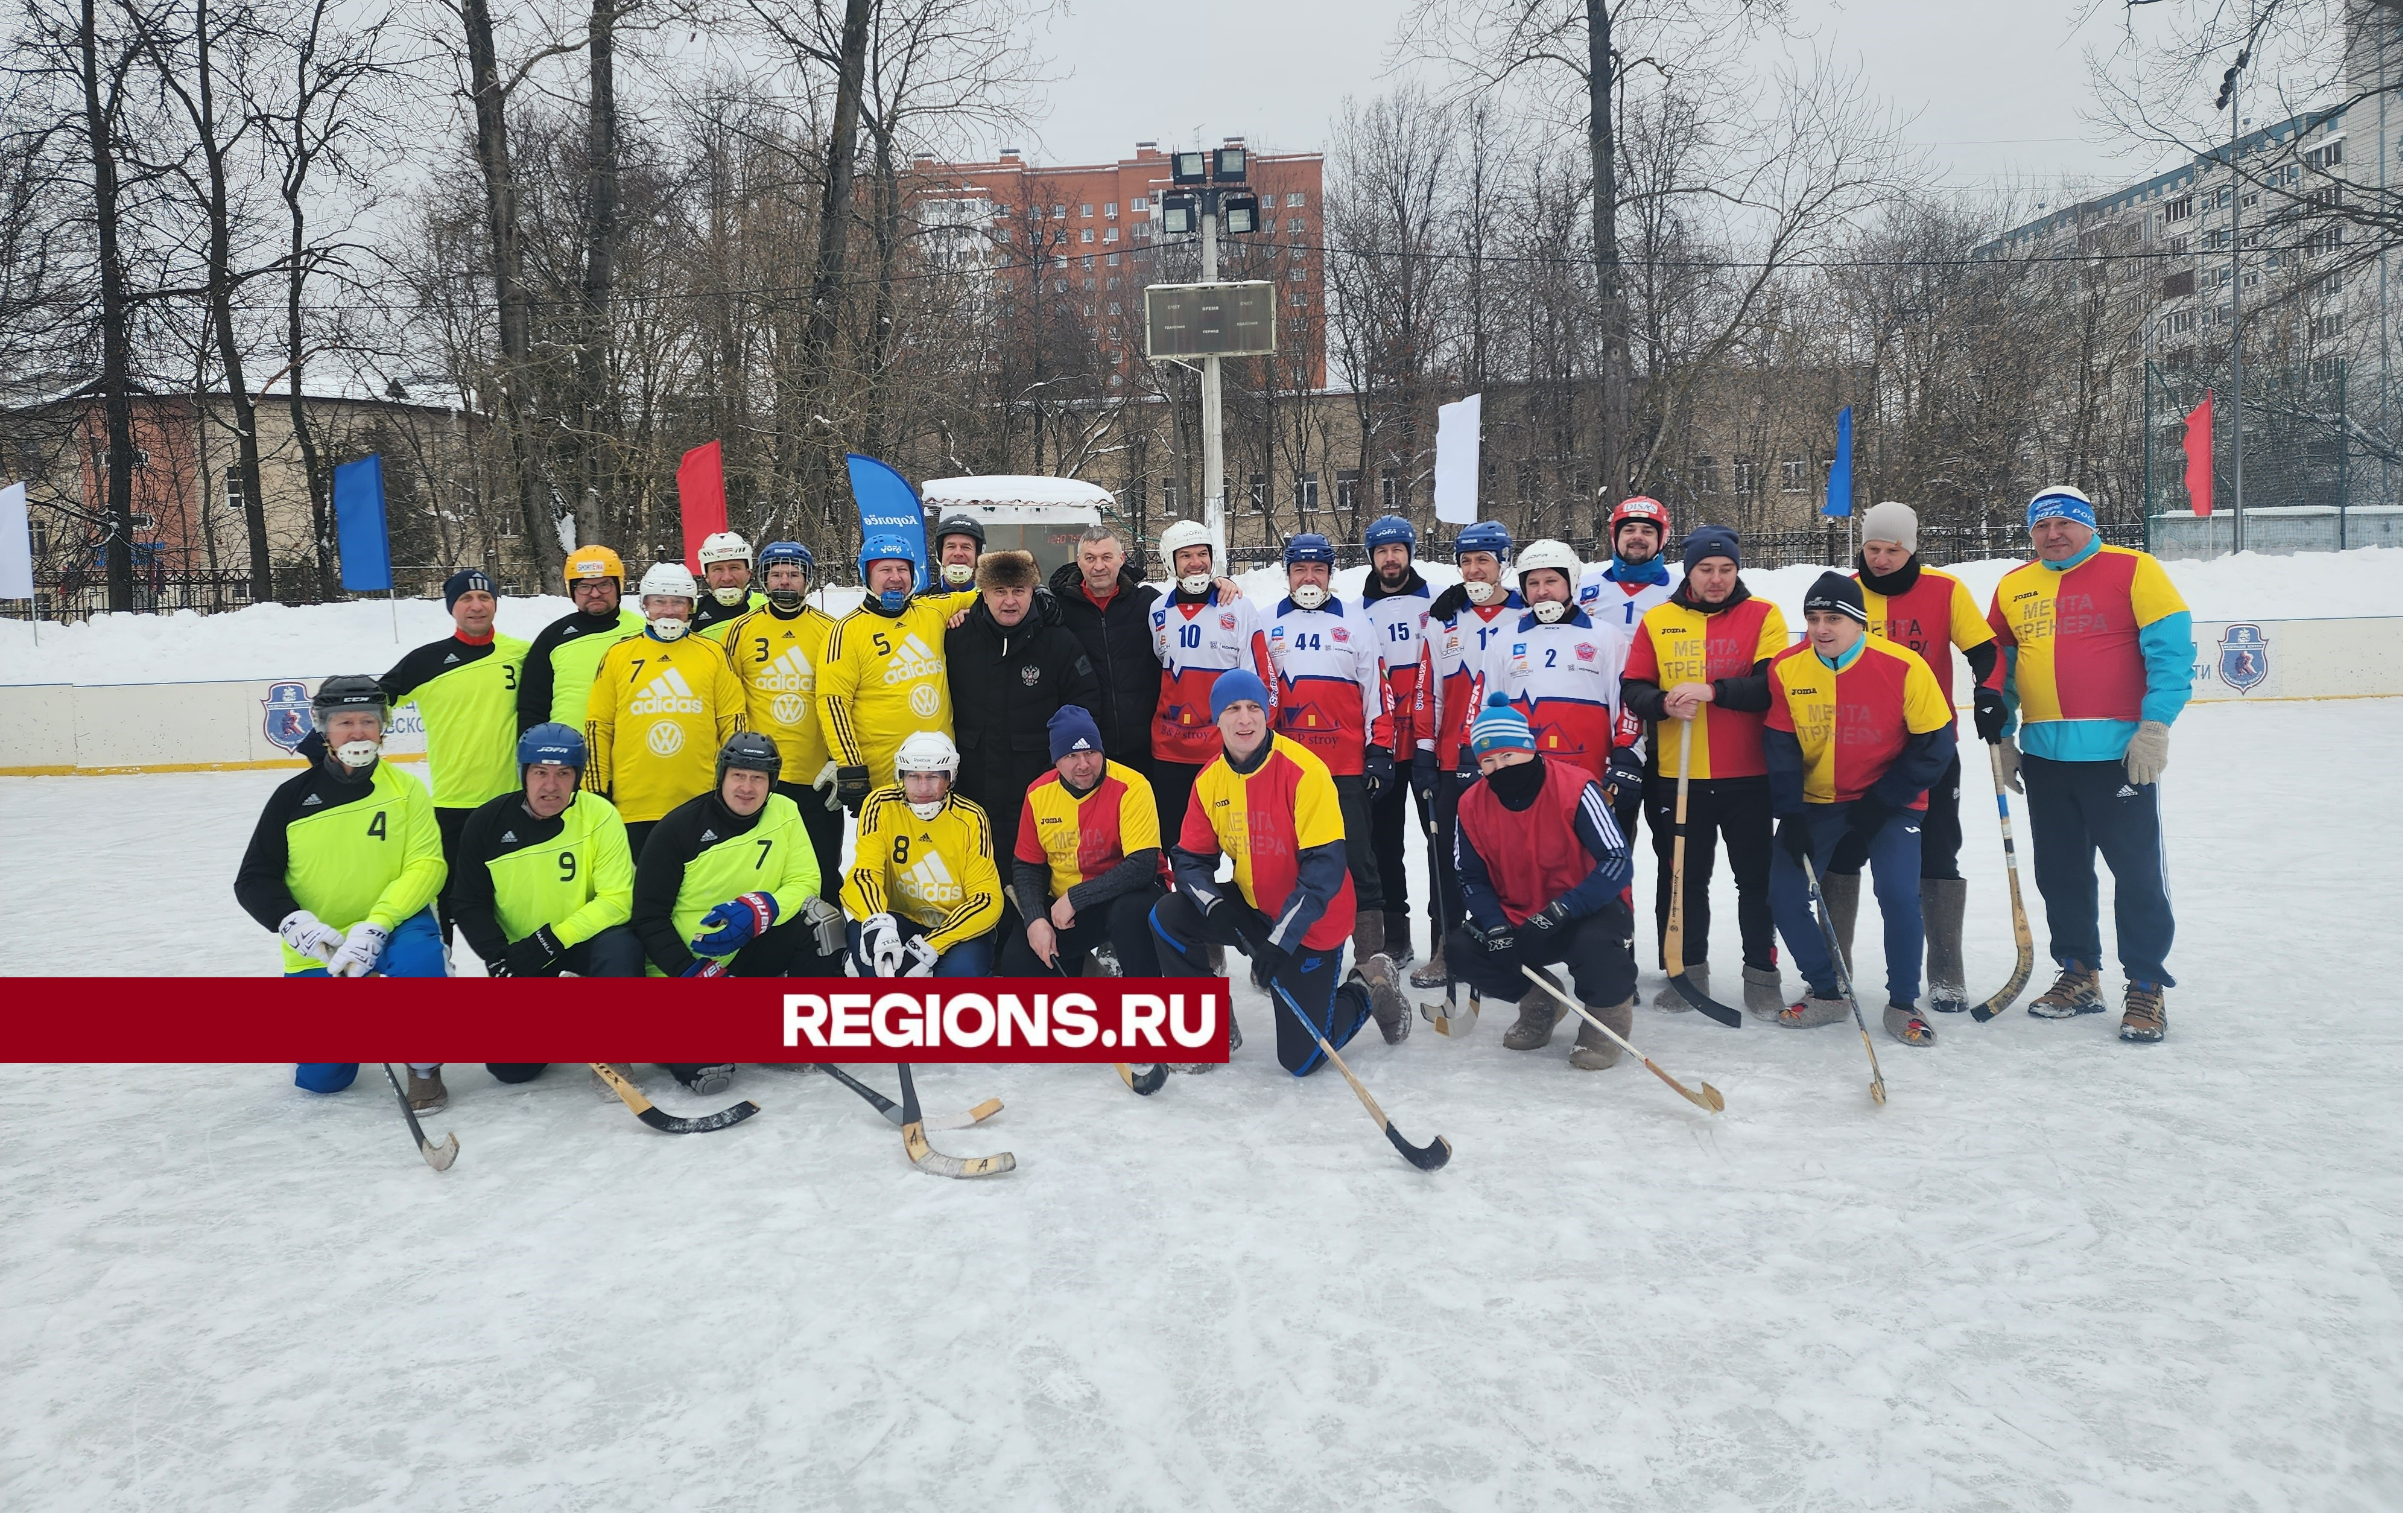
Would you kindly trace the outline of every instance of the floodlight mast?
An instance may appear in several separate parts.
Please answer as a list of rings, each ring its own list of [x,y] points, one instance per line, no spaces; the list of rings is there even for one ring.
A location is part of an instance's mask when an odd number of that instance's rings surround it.
[[[1212,540],[1215,561],[1228,563],[1226,521],[1220,355],[1209,353],[1202,355],[1200,382],[1203,468],[1204,524]],[[1219,196],[1214,193],[1199,195],[1201,279],[1208,284],[1218,281]]]

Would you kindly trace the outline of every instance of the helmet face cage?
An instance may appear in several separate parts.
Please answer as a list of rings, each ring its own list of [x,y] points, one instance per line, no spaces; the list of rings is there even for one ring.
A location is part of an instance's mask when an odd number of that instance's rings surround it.
[[[1510,564],[1512,556],[1512,542],[1511,535],[1499,522],[1479,522],[1458,533],[1454,549],[1456,558],[1477,552],[1489,552],[1498,557],[1500,566]]]
[[[907,772],[941,772],[951,783],[958,772],[959,757],[957,750],[949,739],[937,732],[920,731],[906,738],[897,750],[895,761],[896,775],[898,783]]]
[[[800,566],[807,574],[815,572],[815,560],[808,548],[796,541],[779,541],[770,543],[763,548],[757,558],[757,566],[765,576],[771,566],[784,564]]]

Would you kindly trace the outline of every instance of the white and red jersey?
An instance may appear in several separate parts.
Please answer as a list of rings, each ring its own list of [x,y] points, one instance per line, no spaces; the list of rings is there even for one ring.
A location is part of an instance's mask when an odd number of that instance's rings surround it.
[[[1575,607],[1595,622],[1612,625],[1622,632],[1626,646],[1636,637],[1640,619],[1652,608],[1669,599],[1679,580],[1677,574],[1667,569],[1664,582],[1619,582],[1609,576],[1612,562],[1588,568],[1582,578]]]
[[[1500,688],[1528,720],[1540,755],[1577,763],[1594,778],[1603,779],[1613,746],[1632,744],[1638,734],[1637,721],[1623,718],[1619,684],[1630,638],[1612,622],[1599,623],[1574,610],[1551,626],[1524,612],[1488,648],[1480,697]]]
[[[1366,578],[1367,593],[1359,606],[1376,639],[1388,694],[1397,745],[1409,762],[1412,751],[1427,733],[1415,699],[1433,596],[1417,573],[1408,574],[1407,586],[1388,595],[1376,594],[1378,576],[1374,573]]]
[[[1519,596],[1510,592],[1502,602],[1484,607],[1466,605],[1452,621],[1433,618],[1426,631],[1423,660],[1416,686],[1416,745],[1433,751],[1441,772],[1456,771],[1477,705],[1476,693],[1488,647],[1512,629],[1526,611]]]
[[[1263,628],[1265,657],[1261,672],[1278,702],[1272,728],[1318,756],[1334,776],[1361,775],[1366,744],[1395,745],[1394,724],[1377,637],[1360,609],[1348,610],[1343,599],[1333,597],[1319,610],[1306,611],[1283,598]]]
[[[1241,597],[1226,605],[1212,603],[1210,589],[1200,601],[1189,602],[1182,594],[1160,598],[1150,612],[1155,655],[1164,669],[1152,728],[1152,751],[1155,758],[1195,765],[1208,764],[1223,753],[1221,738],[1211,713],[1211,686],[1222,673],[1241,666],[1260,672],[1265,663],[1256,609]]]

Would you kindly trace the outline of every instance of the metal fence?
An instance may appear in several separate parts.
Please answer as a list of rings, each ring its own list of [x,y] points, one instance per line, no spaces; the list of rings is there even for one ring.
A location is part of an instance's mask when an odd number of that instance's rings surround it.
[[[1746,568],[1771,569],[1803,564],[1851,568],[1856,549],[1846,522],[1834,521],[1830,526],[1782,532],[1742,533],[1741,560]],[[1925,526],[1918,528],[1917,555],[1932,566],[1997,558],[2021,558],[2030,555],[2030,540],[2020,521],[1971,526]],[[1283,547],[1255,545],[1230,548],[1228,555],[1235,571],[1281,563]],[[2143,545],[2141,523],[2110,521],[2100,526],[2100,535],[2109,544],[2139,549]],[[1358,542],[1333,542],[1340,569],[1364,565],[1369,555]],[[1441,546],[1425,557],[1442,556]],[[1677,540],[1669,549],[1677,554]]]

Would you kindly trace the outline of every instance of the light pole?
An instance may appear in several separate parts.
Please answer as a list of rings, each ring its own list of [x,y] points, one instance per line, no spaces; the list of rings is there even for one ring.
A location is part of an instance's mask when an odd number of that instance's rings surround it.
[[[2229,107],[2231,116],[2229,273],[2230,283],[2230,390],[2231,433],[2230,475],[2234,518],[2233,540],[2235,555],[2243,552],[2244,540],[2244,507],[2243,468],[2243,411],[2241,397],[2242,330],[2241,236],[2242,181],[2238,78],[2250,60],[2250,50],[2244,47],[2225,73],[2216,107]]]
[[[1249,171],[1245,147],[1232,144],[1209,151],[1179,151],[1171,153],[1171,182],[1182,190],[1164,196],[1161,232],[1173,236],[1193,228],[1199,234],[1200,277],[1206,285],[1219,281],[1219,238],[1225,218],[1231,234],[1246,234],[1257,229],[1258,200],[1244,189]],[[1227,545],[1220,353],[1208,351],[1200,355],[1203,521],[1225,562]]]

